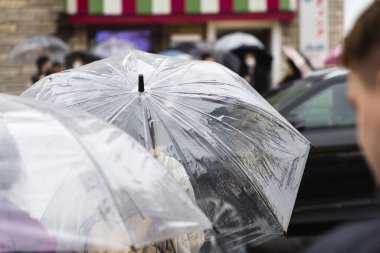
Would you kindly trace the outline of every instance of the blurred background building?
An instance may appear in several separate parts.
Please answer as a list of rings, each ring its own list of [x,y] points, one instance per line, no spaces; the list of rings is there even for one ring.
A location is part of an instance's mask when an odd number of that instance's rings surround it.
[[[342,41],[344,32],[344,0],[181,0],[28,0],[0,0],[1,13],[0,18],[0,92],[4,92],[18,94],[30,85],[30,77],[35,70],[34,64],[25,64],[15,63],[8,60],[10,52],[15,45],[21,41],[36,34],[50,34],[60,37],[69,44],[72,50],[87,50],[107,38],[112,37],[128,41],[131,45],[139,49],[150,52],[156,52],[184,42],[211,42],[230,32],[241,31],[253,34],[262,41],[266,48],[273,55],[272,76],[273,85],[281,79],[285,70],[284,57],[282,53],[282,46],[286,45],[300,50],[309,57],[313,64],[318,68],[324,67],[323,60],[329,50],[337,45]]]

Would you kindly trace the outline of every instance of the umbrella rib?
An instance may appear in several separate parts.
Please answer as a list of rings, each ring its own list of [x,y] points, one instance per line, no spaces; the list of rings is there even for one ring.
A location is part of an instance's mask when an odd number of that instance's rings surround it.
[[[178,74],[178,69],[177,71],[173,71],[167,75],[165,75],[165,77],[161,79],[160,78],[160,82],[164,82],[167,79],[176,74]],[[191,68],[195,63],[188,63],[188,64],[177,67],[177,69],[187,68]],[[156,71],[152,74],[150,76],[147,81],[147,82],[150,81],[151,78],[158,72],[158,68],[157,67],[157,71]],[[165,61],[164,61],[159,65],[161,66]],[[164,87],[162,86],[158,87],[160,88]],[[154,87],[153,87],[149,89],[154,89]]]
[[[137,99],[137,97],[133,97],[130,101],[126,101],[126,103],[121,106],[116,110],[115,109],[115,113],[108,119],[105,120],[110,123],[111,123],[123,112],[124,112],[125,109]]]
[[[149,83],[149,82],[153,76],[157,75],[158,72],[161,72],[161,69],[166,61],[167,60],[162,60],[159,64],[155,69],[153,73],[148,76],[150,77],[146,78],[146,81],[144,82],[148,83]]]
[[[155,87],[151,88],[152,90],[155,89],[160,89],[169,87],[173,87],[182,85],[199,84],[211,84],[216,86],[216,85],[220,86],[221,85],[232,86],[237,88],[241,88],[241,86],[223,82],[215,82],[215,80],[204,80],[202,81],[184,82],[183,83],[177,82],[175,84],[171,85],[160,85],[159,87]],[[189,92],[187,92],[175,90],[176,91],[165,91],[165,94],[170,93],[176,94],[174,93],[183,94],[189,94]],[[209,93],[204,93],[207,94]]]

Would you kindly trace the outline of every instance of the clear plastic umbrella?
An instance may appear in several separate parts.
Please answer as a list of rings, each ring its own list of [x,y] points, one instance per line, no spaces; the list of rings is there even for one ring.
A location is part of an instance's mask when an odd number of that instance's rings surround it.
[[[169,50],[164,50],[157,53],[160,55],[174,57],[181,58],[179,59],[189,60],[194,58],[191,55],[181,51],[174,49],[167,49]]]
[[[118,39],[111,37],[111,38],[101,42],[94,46],[91,50],[92,53],[97,56],[103,58],[109,57],[118,54],[123,54],[127,52],[134,47],[132,44],[127,42],[128,41]]]
[[[324,63],[327,65],[339,65],[340,63],[342,53],[343,49],[343,43],[340,43],[328,52],[327,56],[325,59]]]
[[[35,57],[39,55],[46,54],[54,61],[62,62],[66,54],[69,53],[70,49],[69,45],[59,38],[57,37],[45,35],[38,35],[27,39],[21,42],[14,47],[11,52],[9,58],[12,61],[23,60],[28,59],[28,55],[31,55]]]
[[[286,56],[287,57],[294,62],[295,66],[299,69],[302,74],[302,75],[306,75],[310,73],[315,70],[311,63],[308,59],[303,53],[296,49],[288,46],[283,46],[282,49],[283,52]]]
[[[168,167],[175,167],[174,174],[190,194],[194,196],[199,205],[213,222],[219,238],[224,247],[234,248],[246,243],[258,244],[282,234],[287,230],[309,149],[309,142],[239,76],[228,69],[217,63],[203,61],[188,61],[131,50],[128,54],[109,58],[72,70],[50,76],[37,83],[22,95],[48,102],[76,108],[89,112],[117,126],[131,135],[148,149],[154,151],[159,159]],[[184,168],[187,178],[182,174]]]
[[[169,174],[166,169],[132,138],[121,131],[87,114],[57,108],[23,98],[4,95],[0,96],[0,252],[9,252],[32,251],[43,252],[88,250],[92,248],[126,250],[134,247],[138,248],[148,244],[189,233],[203,230],[212,227],[209,221]]]
[[[214,50],[217,51],[230,51],[243,47],[256,47],[259,49],[263,49],[265,48],[261,41],[254,36],[247,33],[238,32],[234,33],[231,33],[224,36],[217,40],[215,44]]]

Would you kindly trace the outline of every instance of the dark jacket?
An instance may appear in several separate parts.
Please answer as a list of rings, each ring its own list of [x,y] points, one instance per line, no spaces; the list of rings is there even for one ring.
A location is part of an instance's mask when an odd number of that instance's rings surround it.
[[[380,252],[380,218],[375,220],[371,220],[349,224],[342,227],[330,233],[315,244],[306,252],[309,253],[351,253],[349,252],[358,253],[376,253]]]
[[[348,223],[348,224],[334,230],[322,238],[309,248],[306,252],[311,253],[376,253],[380,252],[380,219],[371,219],[363,221]],[[379,190],[378,193],[373,200],[379,203],[380,199]],[[380,213],[380,210],[377,211]]]

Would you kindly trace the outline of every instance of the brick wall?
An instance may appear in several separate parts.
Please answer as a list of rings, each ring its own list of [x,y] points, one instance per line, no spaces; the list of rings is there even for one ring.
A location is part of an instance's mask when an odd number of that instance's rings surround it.
[[[18,63],[17,64],[9,62],[8,57],[10,52],[15,45],[21,41],[31,36],[39,34],[52,34],[56,31],[57,25],[58,14],[64,10],[64,0],[0,0],[0,88],[0,92],[19,94],[30,85],[30,78],[35,70],[34,62],[22,64]]]
[[[330,0],[329,3],[329,47],[330,49],[334,47],[339,44],[343,40],[344,32],[343,30],[344,28],[343,20],[344,16],[344,0]]]

